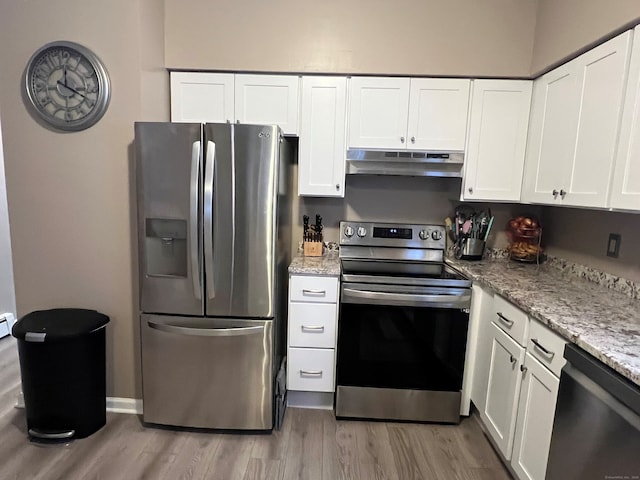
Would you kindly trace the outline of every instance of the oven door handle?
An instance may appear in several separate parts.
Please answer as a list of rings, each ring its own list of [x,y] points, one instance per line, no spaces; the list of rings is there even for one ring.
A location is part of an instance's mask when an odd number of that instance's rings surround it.
[[[418,294],[389,292],[373,291],[348,288],[343,288],[341,301],[345,303],[362,303],[386,305],[413,306],[449,308],[468,308],[471,300],[471,292],[460,294]]]

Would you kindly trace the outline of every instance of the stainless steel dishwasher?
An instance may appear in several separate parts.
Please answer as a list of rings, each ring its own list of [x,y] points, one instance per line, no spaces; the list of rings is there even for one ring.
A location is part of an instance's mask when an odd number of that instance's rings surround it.
[[[564,354],[567,362],[562,371],[546,476],[547,480],[630,479],[640,479],[640,388],[576,346],[568,344]]]

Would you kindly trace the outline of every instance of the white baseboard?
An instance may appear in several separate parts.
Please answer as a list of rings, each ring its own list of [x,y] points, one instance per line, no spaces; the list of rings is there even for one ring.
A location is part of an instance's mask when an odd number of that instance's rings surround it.
[[[143,403],[142,399],[138,399],[117,397],[106,397],[106,410],[109,412],[142,415],[143,411]],[[18,408],[25,408],[23,393],[21,390],[17,395],[15,407]]]
[[[143,411],[143,399],[140,399],[117,397],[106,397],[106,411],[109,412],[142,415]],[[23,409],[25,406],[23,392],[19,391],[16,398],[15,408]]]
[[[106,402],[106,408],[108,412],[118,413],[122,413],[140,415],[143,413],[143,403],[142,399],[127,398],[117,397],[107,397]]]

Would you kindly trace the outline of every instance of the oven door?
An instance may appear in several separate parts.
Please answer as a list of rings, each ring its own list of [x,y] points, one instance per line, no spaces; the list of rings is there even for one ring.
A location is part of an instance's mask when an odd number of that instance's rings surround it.
[[[466,347],[471,291],[466,289],[349,283],[342,283],[338,344],[336,416],[348,417],[447,422],[458,422]]]

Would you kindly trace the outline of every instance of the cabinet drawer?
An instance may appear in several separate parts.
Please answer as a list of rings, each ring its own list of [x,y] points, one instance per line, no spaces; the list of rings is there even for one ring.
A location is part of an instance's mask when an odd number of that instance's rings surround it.
[[[528,325],[528,318],[527,314],[500,296],[494,295],[494,314],[493,321],[504,331],[521,345],[526,346],[527,331]]]
[[[336,334],[337,304],[321,304],[301,303],[291,302],[289,306],[289,313],[288,342],[289,346],[298,347],[331,348],[335,348],[336,344]]]
[[[290,282],[290,301],[295,302],[337,303],[338,293],[338,277],[308,276],[300,276],[296,275],[291,277]]]
[[[334,377],[335,365],[334,358],[335,350],[331,349],[295,348],[288,348],[287,373],[287,390],[306,391],[333,392],[335,390],[334,383]]]
[[[549,369],[559,378],[561,370],[566,362],[563,356],[565,346],[567,341],[551,330],[537,321],[532,320],[530,327],[527,347],[527,351]]]

